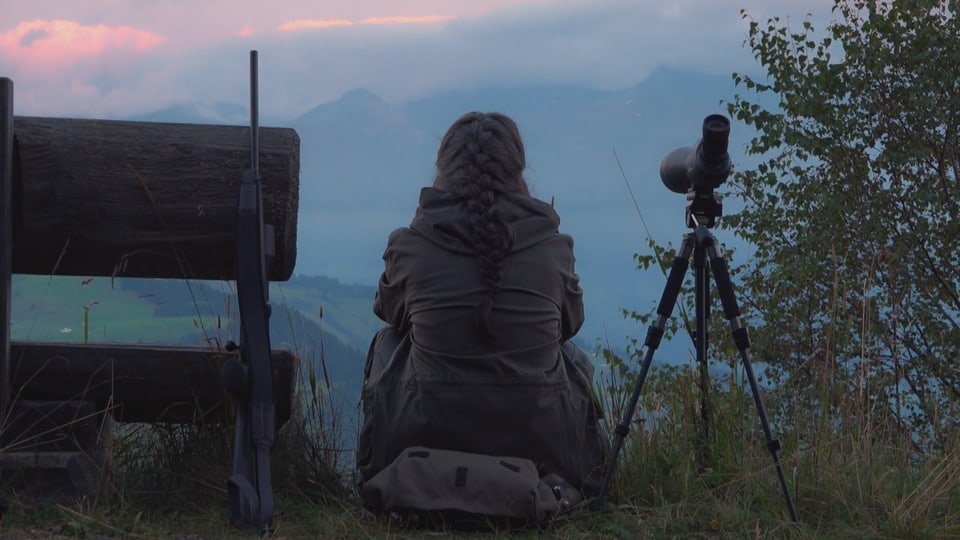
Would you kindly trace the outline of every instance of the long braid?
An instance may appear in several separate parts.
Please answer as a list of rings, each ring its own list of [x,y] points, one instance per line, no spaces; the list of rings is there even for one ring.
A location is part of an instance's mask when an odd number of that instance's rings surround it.
[[[450,192],[462,200],[466,208],[466,218],[476,250],[480,272],[488,293],[477,309],[477,325],[489,336],[494,336],[491,314],[495,299],[500,290],[503,277],[503,262],[513,245],[515,232],[504,220],[497,203],[499,193],[505,191],[529,193],[521,175],[526,165],[523,146],[514,122],[505,116],[497,113],[484,114],[475,112],[464,115],[451,127],[440,146],[437,162],[438,173],[435,186]]]

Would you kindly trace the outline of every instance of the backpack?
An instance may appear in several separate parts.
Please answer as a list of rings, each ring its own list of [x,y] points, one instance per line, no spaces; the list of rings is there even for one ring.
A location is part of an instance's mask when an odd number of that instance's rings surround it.
[[[566,511],[581,501],[580,493],[556,474],[542,474],[530,459],[487,455],[422,447],[406,448],[392,463],[361,485],[361,494],[365,507],[377,515],[386,515],[406,526],[452,527],[458,529],[507,528],[514,529],[546,524],[557,515]]]

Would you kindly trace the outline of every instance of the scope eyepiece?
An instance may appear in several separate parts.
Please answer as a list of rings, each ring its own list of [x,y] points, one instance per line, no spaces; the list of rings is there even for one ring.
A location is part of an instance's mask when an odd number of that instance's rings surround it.
[[[725,159],[727,155],[728,143],[730,128],[730,122],[726,117],[718,114],[714,114],[706,117],[703,123],[702,132],[702,137],[700,147],[701,158],[712,161]]]

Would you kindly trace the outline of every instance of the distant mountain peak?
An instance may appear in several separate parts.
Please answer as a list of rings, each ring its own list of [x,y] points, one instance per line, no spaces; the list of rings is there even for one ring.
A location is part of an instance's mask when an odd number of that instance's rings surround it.
[[[183,123],[220,124],[241,124],[248,121],[248,111],[246,107],[232,103],[200,101],[193,103],[180,103],[155,111],[133,116],[129,119],[135,121],[170,122]]]
[[[342,95],[338,102],[343,103],[383,104],[387,104],[382,98],[365,88],[355,88],[348,91]]]
[[[687,69],[666,66],[661,64],[654,68],[646,78],[634,87],[631,97],[639,104],[648,105],[652,102],[665,102],[697,104],[708,102],[712,104],[719,104],[719,99],[729,97],[726,92],[716,92],[721,89],[733,90],[733,84],[730,75],[710,74]]]
[[[365,119],[373,119],[397,122],[401,120],[402,114],[400,109],[390,104],[374,93],[364,88],[355,88],[346,92],[337,100],[321,104],[309,110],[293,121],[295,125],[301,125],[313,122],[331,123],[361,121]]]

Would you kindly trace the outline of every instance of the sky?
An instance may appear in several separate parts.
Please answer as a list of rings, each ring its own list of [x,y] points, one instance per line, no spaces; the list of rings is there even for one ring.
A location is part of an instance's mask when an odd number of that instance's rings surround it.
[[[743,8],[760,23],[775,15],[799,26],[811,11],[815,24],[829,17],[834,0],[271,0],[260,2],[233,0],[0,0],[0,75],[14,81],[14,111],[16,115],[122,119],[184,105],[236,104],[245,113],[249,97],[248,62],[250,49],[259,51],[261,124],[280,126],[323,103],[334,101],[353,88],[365,88],[395,105],[447,91],[499,85],[569,84],[619,91],[639,85],[658,65],[713,74],[759,71],[759,65],[744,46],[749,22],[740,15]],[[352,237],[355,254],[339,253],[338,262],[371,267],[369,284],[375,281],[382,242],[390,228],[408,219],[412,203],[407,201],[393,214],[378,217],[389,224],[368,225],[366,244]],[[599,225],[592,214],[581,216],[582,230],[576,217],[565,213],[564,230],[584,239]],[[300,252],[324,253],[314,234],[308,242],[301,233]],[[370,214],[368,199],[357,196],[358,216]],[[635,237],[624,244],[624,265],[629,265]],[[311,217],[303,200],[299,224],[303,228]],[[318,269],[301,265],[307,257],[299,256],[298,272],[314,273]],[[341,279],[357,275],[353,270],[331,274]],[[631,206],[623,219],[635,220]],[[312,215],[327,215],[318,206]]]
[[[122,118],[180,104],[226,102],[245,104],[248,93],[248,51],[259,50],[261,114],[266,118],[291,119],[354,88],[365,87],[388,101],[398,103],[447,90],[494,84],[569,83],[604,89],[625,88],[637,84],[658,64],[714,73],[753,69],[757,65],[743,45],[747,26],[739,11],[745,9],[760,22],[775,14],[800,22],[807,12],[828,13],[833,0],[272,0],[263,2],[227,0],[0,0],[0,75],[14,80],[16,115]]]

